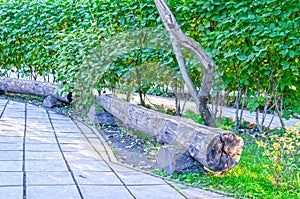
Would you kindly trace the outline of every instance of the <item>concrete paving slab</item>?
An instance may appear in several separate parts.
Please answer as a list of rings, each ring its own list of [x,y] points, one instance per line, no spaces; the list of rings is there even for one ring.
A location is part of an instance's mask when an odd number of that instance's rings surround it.
[[[65,118],[53,119],[51,118],[51,114],[50,117],[54,124],[55,123],[57,125],[67,125],[65,126],[69,125],[73,125],[74,123],[72,119],[66,116],[63,117]]]
[[[9,120],[23,122],[21,123],[25,123],[25,117],[19,117],[21,118],[17,117],[16,118],[5,116],[6,115],[2,115],[0,122]],[[20,123],[19,124],[20,126]]]
[[[0,171],[7,171],[22,172],[22,168],[23,162],[21,161],[10,160],[6,160],[4,161],[0,161]]]
[[[80,188],[84,197],[84,198],[93,199],[133,199],[133,198],[126,188],[123,186],[110,186],[92,185],[79,185]]]
[[[121,181],[116,176],[113,172],[104,172],[86,171],[81,171],[75,170],[74,173],[75,179],[77,180],[78,184],[87,185],[123,185]]]
[[[45,160],[26,160],[25,163],[25,171],[55,171],[68,171],[68,169],[64,161],[62,160],[49,161]]]
[[[22,136],[24,135],[25,127],[19,124],[17,127],[17,125],[13,125],[1,124],[0,129],[0,135],[4,135],[17,136]]]
[[[164,185],[167,183],[160,178],[159,178],[149,175],[145,173],[134,171],[136,172],[118,171],[116,173],[123,182],[127,185]]]
[[[43,129],[49,129],[49,131],[52,131],[52,127],[50,123],[48,122],[44,122],[40,123],[36,122],[29,122],[27,121],[26,125],[26,129],[29,129],[27,130],[32,129],[40,130]]]
[[[55,139],[55,135],[54,132],[48,131],[34,131],[30,130],[32,131],[26,131],[26,137],[50,137]]]
[[[75,184],[72,177],[70,172],[26,172],[26,184],[30,186],[33,185],[39,186],[52,185],[75,185]]]
[[[21,143],[1,143],[0,146],[0,151],[2,150],[6,151],[9,150],[7,151],[16,150],[23,150],[23,144]]]
[[[93,149],[90,144],[84,143],[86,144],[60,144],[61,150],[64,152],[74,152],[84,150],[93,150]]]
[[[83,144],[87,143],[87,141],[85,137],[74,137],[76,138],[70,137],[58,137],[58,142],[61,144]]]
[[[27,187],[26,193],[27,191],[27,197],[25,198],[32,199],[52,199],[57,198],[57,199],[61,198],[66,199],[81,199],[80,195],[75,185],[59,185],[57,186],[27,186],[26,189]]]
[[[7,105],[7,106],[14,107],[25,107],[25,104],[20,102],[14,101],[12,101],[10,100]]]
[[[25,125],[25,118],[23,119],[18,118],[14,118],[3,116],[2,117],[0,123],[1,127],[3,125],[8,125],[13,126],[20,125],[21,120],[23,125],[23,122]]]
[[[120,171],[123,172],[136,172],[137,170],[121,165],[121,164],[109,162],[108,165],[116,172]]]
[[[59,138],[63,137],[74,138],[84,138],[84,137],[81,133],[77,132],[56,132],[56,136]]]
[[[0,187],[0,191],[1,195],[0,197],[2,196],[6,197],[2,199],[21,199],[23,196],[23,187],[21,186],[7,186],[5,187]]]
[[[2,99],[0,101],[0,105],[2,106],[6,105],[8,100]]]
[[[42,113],[44,111],[43,107],[39,107],[34,105],[27,104],[26,111],[27,109],[27,113],[37,112],[41,111]]]
[[[81,160],[73,160],[68,162],[72,170],[89,171],[111,171],[111,170],[103,161],[99,161]]]
[[[23,159],[23,151],[0,151],[0,161],[8,160],[9,161],[22,161]]]
[[[37,119],[48,118],[48,115],[46,111],[31,111],[27,113],[27,118],[32,119]]]
[[[98,160],[102,160],[102,159],[99,155],[98,153],[93,150],[81,150],[83,151],[71,152],[64,152],[64,155],[67,161],[78,160],[87,160],[91,161]]]
[[[1,143],[12,144],[22,144],[23,142],[23,136],[7,136],[1,135],[0,138],[0,143],[3,144]]]
[[[7,105],[5,110],[9,111],[10,112],[20,112],[25,113],[25,106],[12,106],[8,104],[9,105]]]
[[[43,107],[34,105],[31,104],[27,104],[27,110],[39,110]]]
[[[38,151],[40,152],[34,151],[26,151],[25,154],[25,159],[28,160],[48,160],[63,159],[63,157],[61,153],[62,152],[48,152]]]
[[[86,125],[84,125],[79,122],[77,122],[77,124],[80,128],[81,131],[84,135],[89,134],[94,134],[94,132],[93,132],[91,127],[89,127]]]
[[[3,186],[23,186],[23,172],[4,172],[0,171],[0,187]],[[1,197],[2,192],[0,190],[0,199]]]
[[[4,117],[17,118],[25,118],[25,111],[18,111],[6,109],[5,110],[3,114]]]
[[[27,117],[26,119],[27,123],[45,123],[45,124],[49,123],[50,125],[50,121],[48,117],[38,118],[29,118]],[[29,114],[31,113],[26,113]]]
[[[31,137],[26,137],[25,140],[26,144],[53,144],[57,143],[55,137],[53,136],[54,137],[49,137],[33,136],[29,136]]]
[[[128,188],[133,194],[136,198],[141,199],[182,199],[186,198],[184,197],[173,189],[173,188],[168,185],[154,185],[150,186],[128,186]]]
[[[104,152],[106,150],[102,143],[101,142],[98,138],[88,138],[89,141],[95,150],[100,152]]]
[[[55,120],[56,122],[56,120],[61,121],[69,121],[70,119],[71,118],[67,117],[64,115],[58,113],[52,112],[54,111],[50,111],[48,112],[51,119],[51,120]]]
[[[51,144],[43,144],[31,143],[27,143],[25,147],[25,150],[28,151],[38,151],[51,152],[51,151],[55,152],[59,152],[60,150],[57,143]]]
[[[47,125],[48,126],[39,126],[35,125],[37,126],[29,126],[25,129],[27,130],[30,131],[52,131],[53,130],[52,127]]]
[[[56,132],[78,132],[79,134],[80,130],[74,125],[69,126],[57,125],[53,125]]]

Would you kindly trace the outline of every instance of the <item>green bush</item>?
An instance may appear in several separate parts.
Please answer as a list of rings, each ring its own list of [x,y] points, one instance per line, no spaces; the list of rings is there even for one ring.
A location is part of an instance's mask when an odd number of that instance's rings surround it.
[[[124,54],[118,59],[102,65],[100,69],[89,68],[84,62],[86,56],[94,52],[96,47],[122,32],[137,33],[146,28],[152,27],[153,29],[162,30],[162,24],[158,19],[158,13],[152,0],[141,1],[137,0],[128,1],[122,0],[111,1],[105,0],[61,1],[31,1],[27,0],[5,1],[1,0],[0,5],[0,67],[2,76],[12,71],[18,73],[22,76],[54,74],[58,82],[64,85],[67,92],[72,91],[78,85],[75,92],[86,95],[83,104],[90,104],[88,99],[93,89],[100,90],[104,86],[131,88],[146,94],[151,89],[168,85],[174,78],[178,79],[180,75],[170,46],[154,50],[147,44],[140,46],[127,45],[127,49],[133,48],[131,53]],[[212,1],[208,0],[200,1],[191,0],[183,1],[174,0],[168,2],[184,32],[203,45],[206,51],[212,56],[218,67],[216,75],[223,79],[222,87],[228,92],[236,91],[238,86],[242,88],[249,87],[248,97],[253,99],[248,108],[254,110],[266,102],[255,96],[259,96],[257,92],[271,94],[283,102],[284,115],[287,119],[290,115],[300,113],[299,99],[300,95],[298,86],[300,82],[299,78],[300,34],[299,30],[300,22],[299,12],[300,3],[296,0],[228,1],[216,0]],[[198,88],[201,81],[201,70],[187,54],[187,63],[192,79]],[[135,75],[134,80],[128,78],[140,70],[144,76],[140,79]],[[161,33],[165,41],[169,40],[166,32]],[[146,66],[151,66],[152,70],[148,71]],[[139,45],[139,37],[134,41]],[[83,73],[77,74],[84,69]],[[133,59],[135,64],[131,64]],[[270,98],[274,101],[275,97]]]
[[[299,174],[300,168],[299,162],[300,154],[299,156],[300,140],[300,122],[296,125],[298,126],[286,128],[286,130],[284,134],[280,136],[276,134],[268,136],[264,135],[262,136],[266,139],[262,140],[256,141],[259,147],[263,148],[264,151],[262,155],[266,157],[270,160],[271,164],[263,164],[262,167],[266,169],[269,174],[273,177],[273,183],[275,188],[290,189],[291,191],[298,186],[296,182],[292,180],[295,179],[295,175]]]

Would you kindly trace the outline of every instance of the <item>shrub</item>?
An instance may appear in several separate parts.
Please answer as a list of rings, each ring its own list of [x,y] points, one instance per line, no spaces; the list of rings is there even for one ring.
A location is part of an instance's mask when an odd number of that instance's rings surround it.
[[[295,182],[290,180],[294,178],[297,174],[299,179],[299,173],[300,169],[299,165],[300,149],[299,151],[300,145],[300,122],[294,127],[286,128],[286,132],[280,136],[276,134],[267,136],[263,134],[264,140],[256,141],[259,147],[264,148],[263,156],[267,156],[271,163],[272,164],[264,164],[262,165],[273,178],[274,180],[274,186],[288,188],[292,190],[296,188]]]

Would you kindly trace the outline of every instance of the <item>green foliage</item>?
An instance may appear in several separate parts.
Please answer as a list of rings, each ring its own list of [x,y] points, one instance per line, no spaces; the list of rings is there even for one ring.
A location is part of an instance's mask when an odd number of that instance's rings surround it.
[[[0,75],[4,76],[11,72],[17,72],[22,76],[55,74],[56,80],[64,86],[63,92],[74,91],[74,95],[81,107],[91,105],[93,100],[93,90],[100,92],[103,87],[118,88],[129,94],[134,91],[144,93],[159,93],[162,87],[167,86],[180,76],[170,45],[165,42],[169,40],[167,32],[163,31],[162,24],[158,19],[158,14],[153,0],[111,1],[104,0],[60,1],[41,1],[18,0],[14,1],[0,1]],[[243,88],[249,86],[248,98],[252,100],[247,105],[252,112],[266,103],[266,98],[261,100],[257,91],[268,94],[273,102],[276,98],[283,103],[283,116],[287,118],[291,115],[300,112],[299,100],[300,95],[299,86],[300,25],[299,10],[300,4],[298,0],[226,1],[194,1],[190,0],[184,1],[173,0],[168,2],[184,32],[203,45],[206,51],[212,56],[218,67],[218,73],[223,81],[222,88],[226,87],[226,91],[236,91],[238,86]],[[187,65],[193,81],[199,90],[202,71],[198,64],[187,55]],[[152,34],[158,34],[156,47],[151,44],[151,39],[144,41],[142,36],[147,36],[151,27],[152,41],[157,39]],[[102,61],[107,54],[110,62],[104,62],[95,67],[95,61]],[[104,48],[109,47],[105,52]],[[144,30],[148,31],[146,35]]]
[[[233,118],[229,117],[231,118],[227,117],[221,117],[223,118],[218,118],[217,121],[218,121],[217,124],[218,127],[224,130],[232,130],[232,129],[235,125],[234,120],[233,122]]]
[[[217,127],[222,129],[225,130],[232,130],[232,128],[235,124],[232,118],[227,117],[223,117],[221,118],[216,118],[216,123]],[[200,114],[199,113],[195,113],[191,111],[186,111],[184,115],[185,118],[191,119],[195,122],[199,124],[204,124],[204,122]]]
[[[197,123],[205,125],[204,124],[204,122],[200,114],[199,113],[195,113],[191,111],[186,111],[184,117],[189,118],[187,119],[192,119],[193,121]]]
[[[166,177],[168,176],[168,173],[163,171],[159,169],[156,169],[152,171],[153,173],[161,176]]]
[[[237,2],[231,1],[226,3],[202,1],[198,3],[206,8],[210,17],[202,20],[202,24],[208,24],[201,34],[213,34],[217,41],[215,42],[208,41],[207,46],[217,52],[215,60],[220,70],[224,72],[223,79],[229,91],[235,90],[239,84],[243,87],[249,85],[249,97],[254,96],[248,106],[252,111],[256,110],[259,105],[264,105],[265,101],[260,99],[262,96],[257,96],[256,92],[259,88],[261,93],[272,93],[273,90],[278,96],[283,94],[286,99],[284,109],[300,113],[299,112],[298,106],[292,106],[299,103],[295,99],[300,95],[299,89],[296,88],[299,83],[299,63],[297,58],[300,54],[299,44],[299,8],[299,1],[267,1],[249,1]],[[223,13],[219,16],[217,13]]]

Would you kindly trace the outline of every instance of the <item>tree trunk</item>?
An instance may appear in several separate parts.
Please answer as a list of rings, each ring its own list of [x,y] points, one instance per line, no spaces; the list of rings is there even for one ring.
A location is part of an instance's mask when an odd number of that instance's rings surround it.
[[[10,78],[4,78],[0,77],[0,91],[8,92],[13,93],[17,93],[26,94],[44,97],[50,96],[55,98],[60,101],[67,103],[71,103],[70,102],[67,97],[63,97],[57,94],[55,91],[57,85],[53,83],[48,82],[34,81],[20,79]]]
[[[201,164],[213,171],[219,171],[223,172],[229,170],[235,166],[239,160],[242,151],[243,141],[241,138],[230,132],[221,130],[219,129],[200,125],[190,120],[183,118],[164,114],[138,106],[126,102],[110,95],[101,95],[98,99],[98,104],[122,122],[122,124],[128,128],[145,133],[156,138],[160,143],[174,146],[183,153],[188,151],[191,156]]]
[[[242,102],[241,110],[240,115],[240,122],[244,121],[243,120],[243,113],[246,101],[248,93],[248,87],[250,86],[247,85],[245,90],[244,95]]]
[[[214,119],[211,115],[210,111],[208,107],[208,100],[210,96],[210,93],[214,79],[215,63],[210,57],[203,49],[201,45],[197,42],[192,40],[184,34],[177,22],[174,16],[164,1],[165,0],[154,0],[155,3],[164,24],[168,32],[169,32],[172,44],[180,69],[181,73],[186,84],[190,92],[196,103],[198,110],[202,117],[204,121],[205,125],[216,127]],[[194,54],[202,66],[204,71],[200,91],[197,93],[195,86],[191,80],[186,68],[181,50],[179,44]]]

